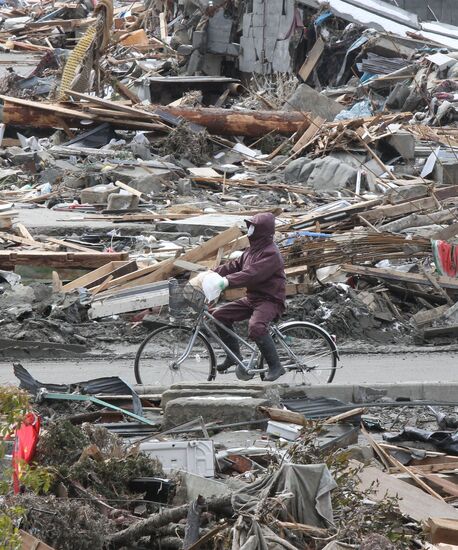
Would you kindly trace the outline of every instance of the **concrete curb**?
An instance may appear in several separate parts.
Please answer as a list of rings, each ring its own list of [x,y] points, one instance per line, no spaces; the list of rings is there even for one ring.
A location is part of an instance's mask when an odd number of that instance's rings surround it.
[[[290,397],[297,396],[337,398],[345,402],[360,402],[362,394],[370,395],[374,394],[378,396],[384,395],[393,399],[428,400],[442,402],[458,403],[458,382],[429,382],[404,382],[388,384],[384,383],[366,384],[330,384],[310,386],[292,386],[284,384],[269,384],[270,389],[277,388],[282,397]],[[242,390],[248,394],[252,389],[253,394],[259,393],[259,385],[238,383],[222,385],[210,382],[172,386],[172,390],[185,388],[189,390],[193,386],[203,393],[224,388],[226,394],[236,394]],[[166,388],[146,386],[134,386],[139,394],[152,393],[158,394],[164,392]]]

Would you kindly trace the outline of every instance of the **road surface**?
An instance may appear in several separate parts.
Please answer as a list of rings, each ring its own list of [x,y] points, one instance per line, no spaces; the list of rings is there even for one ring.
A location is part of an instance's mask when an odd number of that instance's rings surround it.
[[[339,384],[414,382],[436,381],[447,382],[458,382],[458,352],[443,352],[425,353],[412,352],[404,353],[344,355],[341,362],[342,368],[337,371],[334,383]],[[42,382],[67,383],[80,381],[98,377],[118,375],[128,382],[135,383],[135,379],[133,371],[133,359],[129,357],[124,359],[114,358],[92,360],[88,358],[50,361],[36,360],[20,360],[21,364],[30,371],[33,376]],[[0,360],[0,383],[17,383],[12,371],[12,361]],[[223,382],[229,382],[235,379],[232,374],[219,378]],[[160,371],[157,371],[157,382],[160,386]]]

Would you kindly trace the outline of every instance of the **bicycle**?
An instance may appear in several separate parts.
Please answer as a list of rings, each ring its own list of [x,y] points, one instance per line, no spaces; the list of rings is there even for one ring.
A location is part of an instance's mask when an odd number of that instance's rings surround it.
[[[173,322],[159,327],[146,337],[137,351],[134,368],[137,383],[142,384],[168,386],[179,382],[204,381],[214,381],[218,372],[216,354],[212,342],[214,341],[235,361],[235,374],[238,379],[248,381],[258,374],[262,380],[268,369],[264,364],[264,360],[258,349],[253,345],[214,318],[210,311],[204,293],[185,282],[170,279],[169,284],[169,312]],[[297,384],[296,376],[302,378],[302,384],[323,383],[331,383],[335,376],[339,355],[334,338],[320,326],[304,321],[287,321],[272,324],[270,330],[276,344],[280,359],[287,373],[277,381]],[[248,348],[251,354],[247,359],[241,360],[226,346],[212,327],[212,323],[237,338],[243,348]],[[193,326],[187,325],[192,318]],[[221,375],[232,372],[232,368]],[[158,379],[158,374],[162,374],[162,380]]]

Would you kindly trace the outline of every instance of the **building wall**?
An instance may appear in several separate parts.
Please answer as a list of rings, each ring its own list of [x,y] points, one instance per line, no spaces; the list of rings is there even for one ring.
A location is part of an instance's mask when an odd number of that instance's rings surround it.
[[[438,20],[444,23],[452,24],[458,26],[458,0],[385,0],[392,4],[417,14],[422,21],[430,21],[436,19],[428,8],[428,4]]]

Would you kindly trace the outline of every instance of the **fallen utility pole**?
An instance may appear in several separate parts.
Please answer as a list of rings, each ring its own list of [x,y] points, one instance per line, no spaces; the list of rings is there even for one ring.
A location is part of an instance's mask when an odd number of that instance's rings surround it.
[[[212,134],[221,135],[243,135],[249,137],[261,137],[271,132],[276,132],[283,135],[291,135],[303,127],[308,120],[307,114],[303,112],[234,110],[213,108],[192,109],[181,107],[159,106],[150,106],[148,111],[124,106],[122,110],[115,102],[104,101],[108,108],[100,109],[100,100],[95,97],[93,103],[87,101],[75,103],[61,103],[39,102],[5,96],[0,96],[3,106],[0,122],[13,126],[41,128],[62,128],[66,125],[71,128],[83,126],[87,128],[87,124],[91,119],[94,123],[111,122],[114,127],[163,131],[169,129],[162,123],[158,123],[158,119],[170,115],[204,127]],[[86,122],[82,123],[83,118]]]

